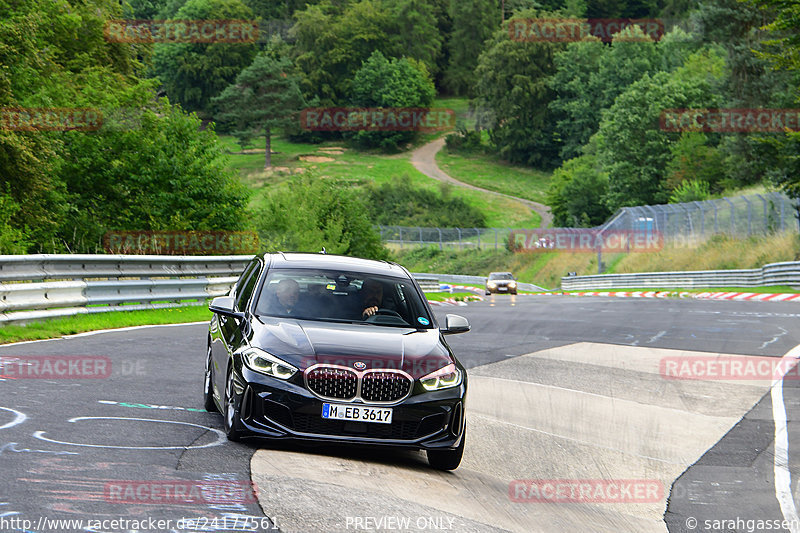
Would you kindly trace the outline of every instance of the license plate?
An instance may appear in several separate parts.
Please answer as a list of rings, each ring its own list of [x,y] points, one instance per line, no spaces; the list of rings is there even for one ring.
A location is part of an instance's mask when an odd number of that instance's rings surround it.
[[[505,287],[498,287],[498,291],[505,291],[508,289]]]
[[[347,405],[323,403],[322,410],[322,418],[364,422],[368,422],[390,424],[392,417],[392,408],[379,408],[356,405]]]

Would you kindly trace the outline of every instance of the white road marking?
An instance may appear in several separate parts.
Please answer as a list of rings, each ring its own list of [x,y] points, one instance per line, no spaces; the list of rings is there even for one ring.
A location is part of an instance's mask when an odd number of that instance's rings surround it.
[[[790,368],[788,364],[783,364],[783,360],[787,361],[800,358],[800,344],[784,355],[782,359],[782,364],[778,367],[783,369],[782,374],[775,377],[771,391],[772,408],[775,430],[774,477],[775,494],[778,501],[784,518],[789,524],[789,528],[792,533],[800,533],[800,521],[791,490],[791,474],[788,467],[789,461],[787,416],[784,402],[782,385],[784,375]]]
[[[85,420],[128,420],[174,424],[191,426],[213,432],[217,435],[217,441],[202,445],[174,446],[133,446],[103,445],[67,442],[50,439],[44,436],[45,431],[38,431],[33,434],[34,438],[57,444],[87,447],[119,449],[138,450],[161,450],[184,449],[198,449],[218,446],[226,442],[226,435],[220,430],[197,424],[167,420],[163,420],[142,418],[116,417],[76,417],[67,421],[72,423]]]
[[[13,409],[6,407],[1,407],[0,405],[0,410],[4,410],[12,413],[16,416],[12,421],[0,426],[0,430],[9,428],[22,423],[27,419],[27,415]]]

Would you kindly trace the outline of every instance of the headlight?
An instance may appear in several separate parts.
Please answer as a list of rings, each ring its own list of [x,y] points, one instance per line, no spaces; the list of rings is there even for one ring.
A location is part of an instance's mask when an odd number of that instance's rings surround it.
[[[492,281],[488,281],[490,282],[487,282],[487,287],[491,288],[495,288],[496,287],[496,283]]]
[[[514,281],[512,281],[508,283],[508,287],[513,288],[517,287],[516,286],[516,282]]]
[[[420,378],[420,382],[425,389],[429,391],[439,390],[454,387],[460,385],[462,381],[462,373],[454,364],[450,364],[432,373]]]
[[[255,348],[248,348],[242,354],[245,364],[251,369],[257,372],[271,376],[279,379],[286,380],[293,376],[297,372],[297,368],[265,351]]]

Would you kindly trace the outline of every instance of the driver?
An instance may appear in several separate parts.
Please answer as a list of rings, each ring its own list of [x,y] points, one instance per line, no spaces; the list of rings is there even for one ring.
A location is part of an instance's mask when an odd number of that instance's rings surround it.
[[[363,305],[362,318],[367,318],[374,315],[383,305],[383,284],[380,282],[372,279],[365,280],[359,293]]]

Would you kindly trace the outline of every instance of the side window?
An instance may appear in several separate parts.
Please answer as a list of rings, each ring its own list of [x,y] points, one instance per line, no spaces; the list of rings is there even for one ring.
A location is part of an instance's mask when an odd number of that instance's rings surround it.
[[[236,302],[236,306],[239,311],[244,310],[250,297],[251,296],[259,276],[260,270],[258,267],[258,262],[255,262],[249,272],[245,272],[245,274],[237,287]]]

